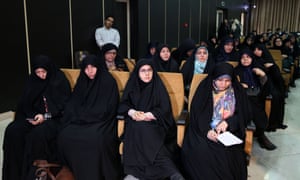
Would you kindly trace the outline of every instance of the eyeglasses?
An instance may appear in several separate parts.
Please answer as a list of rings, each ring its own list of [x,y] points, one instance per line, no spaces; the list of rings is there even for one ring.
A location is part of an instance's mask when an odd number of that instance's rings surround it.
[[[152,73],[153,71],[153,69],[142,69],[138,71],[141,73],[145,73],[143,74],[148,73]]]

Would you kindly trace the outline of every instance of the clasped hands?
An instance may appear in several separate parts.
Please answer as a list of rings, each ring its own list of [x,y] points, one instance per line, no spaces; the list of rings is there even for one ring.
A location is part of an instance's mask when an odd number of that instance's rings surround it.
[[[149,121],[156,120],[155,116],[150,112],[137,111],[133,109],[130,109],[128,112],[128,114],[133,120],[138,121]]]
[[[222,121],[217,125],[215,129],[213,129],[209,130],[207,134],[207,138],[215,142],[217,142],[217,138],[219,134],[224,132],[226,131],[228,126],[227,122],[223,120],[224,121]]]
[[[33,125],[37,125],[43,123],[45,120],[43,115],[42,114],[38,114],[34,116],[34,120],[30,120],[29,122]]]

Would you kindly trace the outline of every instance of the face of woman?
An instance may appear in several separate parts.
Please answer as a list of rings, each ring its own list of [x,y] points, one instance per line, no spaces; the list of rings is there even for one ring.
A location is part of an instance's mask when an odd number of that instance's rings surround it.
[[[244,66],[249,66],[252,62],[252,58],[247,54],[243,54],[241,58],[241,64]]]
[[[231,41],[230,43],[226,43],[224,46],[224,49],[226,53],[231,53],[233,49],[233,44]]]
[[[261,57],[262,55],[262,50],[261,50],[257,48],[255,48],[254,53],[256,56]]]
[[[87,65],[87,66],[84,71],[86,75],[87,75],[89,79],[94,79],[96,75],[97,71],[97,67],[96,67],[92,65]]]
[[[143,82],[148,83],[152,80],[153,74],[153,70],[151,66],[149,65],[143,65],[139,70],[139,77]]]
[[[253,44],[251,43],[253,42],[251,38],[248,38],[246,41],[247,44],[249,45]]]
[[[105,60],[109,62],[113,62],[115,60],[117,53],[118,52],[114,49],[107,51],[104,56]]]
[[[153,55],[156,53],[156,49],[157,48],[153,47],[151,48],[150,49],[150,54]]]
[[[208,58],[208,51],[207,53],[206,49],[202,48],[199,48],[196,53],[196,56],[198,60],[202,61],[206,61]]]
[[[188,51],[186,52],[188,53],[186,53],[188,57],[191,57],[193,53],[194,50],[192,49]]]
[[[162,60],[167,61],[169,60],[171,54],[169,49],[166,47],[162,48],[162,50],[160,52],[160,56]]]
[[[275,41],[275,45],[278,46],[282,46],[282,40],[279,38],[278,37]]]
[[[231,79],[226,77],[222,78],[219,78],[214,81],[215,85],[219,92],[220,91],[221,91],[225,90],[231,86]]]
[[[47,74],[47,70],[46,70],[43,68],[37,68],[35,71],[35,73],[39,78],[44,80],[45,78],[46,80]]]

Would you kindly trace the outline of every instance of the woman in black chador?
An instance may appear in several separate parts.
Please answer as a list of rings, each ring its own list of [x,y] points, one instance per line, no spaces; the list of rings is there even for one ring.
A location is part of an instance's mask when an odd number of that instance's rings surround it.
[[[57,160],[56,157],[55,144],[57,132],[60,125],[60,119],[64,110],[65,104],[68,99],[71,92],[70,86],[68,81],[62,72],[57,68],[55,66],[48,56],[40,55],[33,59],[32,66],[32,72],[29,77],[22,96],[18,104],[14,121],[9,124],[5,131],[3,147],[4,153],[2,180],[18,180],[26,178],[30,168],[35,160],[44,161],[44,162]]]
[[[171,56],[170,48],[165,44],[161,44],[157,46],[156,52],[153,58],[154,64],[155,67],[158,72],[179,72],[179,67],[177,63]]]
[[[267,115],[265,111],[265,100],[268,93],[268,77],[264,71],[264,67],[258,65],[255,61],[253,52],[248,49],[244,49],[246,50],[242,50],[239,65],[235,69],[236,74],[239,76],[242,85],[246,91],[251,107],[253,115],[253,121],[256,127],[255,134],[259,143],[262,148],[266,148],[268,150],[273,150],[277,148],[265,135],[264,131],[266,130],[268,123],[268,119]]]
[[[266,74],[267,74],[270,85],[269,91],[268,94],[272,95],[271,105],[271,109],[267,131],[276,131],[276,129],[286,129],[287,125],[283,124],[284,119],[285,105],[285,90],[284,79],[283,79],[279,68],[274,61],[271,54],[270,53],[264,45],[256,44],[254,50],[255,57],[257,61],[257,63],[266,68]]]
[[[235,50],[234,39],[233,39],[229,37],[224,37],[221,41],[220,46],[216,49],[216,53],[214,58],[216,63],[230,61],[238,61],[239,55],[237,51]]]
[[[183,66],[181,70],[181,72],[183,75],[185,91],[185,95],[188,96],[189,92],[190,85],[192,81],[194,74],[207,74],[213,67],[215,63],[208,51],[208,49],[204,46],[200,46],[196,48],[195,49],[192,56],[189,58]]]
[[[239,144],[225,147],[222,143],[217,140],[218,135],[223,132],[228,131],[241,139],[245,138],[245,127],[249,116],[247,95],[235,76],[233,66],[227,63],[218,63],[204,80],[200,83],[192,100],[190,116],[190,123],[188,127],[184,138],[182,152],[182,159],[185,171],[187,175],[187,179],[196,180],[221,180],[225,179],[236,180],[247,180],[247,172],[246,157],[244,151],[243,144]]]
[[[116,115],[119,98],[118,90],[116,82],[109,72],[99,65],[98,59],[93,55],[88,55],[83,61],[81,67],[81,71],[79,76],[71,98],[67,105],[63,119],[66,124],[60,133],[58,139],[58,147],[61,154],[62,160],[72,171],[76,180],[97,180],[101,179],[114,180],[119,180],[121,176],[121,163],[118,151],[119,144],[117,136],[117,124]]]
[[[183,178],[177,169],[173,161],[174,154],[178,147],[176,141],[177,134],[176,125],[172,115],[171,105],[167,91],[156,71],[151,60],[147,59],[140,59],[137,64],[127,83],[119,109],[119,114],[125,115],[124,150],[123,161],[124,159],[124,171],[127,175],[124,179],[140,179],[157,180],[170,177],[173,180],[182,180]]]

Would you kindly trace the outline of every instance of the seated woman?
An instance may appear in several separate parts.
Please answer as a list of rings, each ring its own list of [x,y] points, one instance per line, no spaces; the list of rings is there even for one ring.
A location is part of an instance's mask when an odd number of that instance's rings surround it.
[[[179,72],[179,67],[177,63],[171,56],[170,48],[166,44],[162,44],[158,46],[157,49],[156,53],[153,59],[155,68],[156,68],[157,72]]]
[[[276,129],[286,129],[287,125],[283,124],[284,119],[285,105],[285,91],[286,93],[284,81],[279,68],[274,61],[270,52],[266,49],[264,45],[256,44],[254,50],[254,52],[257,63],[266,68],[266,74],[267,74],[270,85],[269,91],[268,94],[272,95],[271,105],[271,109],[267,131],[276,131]]]
[[[178,147],[176,141],[177,133],[175,121],[172,115],[172,111],[168,93],[162,81],[155,70],[153,65],[153,61],[148,59],[141,59],[138,62],[127,83],[119,109],[119,114],[125,115],[124,149],[123,159],[124,165],[124,171],[126,175],[125,179],[146,179],[153,180],[162,179],[170,177],[173,180],[182,180],[183,178],[177,169],[173,160],[175,158],[175,154],[174,154]]]
[[[105,68],[110,71],[129,71],[127,66],[123,59],[118,55],[118,47],[111,43],[106,43],[102,48],[101,52],[101,56],[100,58]]]
[[[152,41],[148,43],[147,47],[146,51],[147,50],[146,54],[145,54],[144,58],[149,59],[147,58],[151,59],[153,58],[156,52],[156,49],[159,43],[157,42]]]
[[[196,44],[194,40],[190,38],[187,38],[182,41],[176,50],[172,51],[171,55],[173,59],[174,58],[178,65],[180,65],[182,61],[182,60],[186,60],[191,56],[193,51],[196,46]]]
[[[63,118],[65,125],[61,131],[58,138],[58,147],[63,163],[70,168],[74,175],[76,180],[99,179],[119,180],[121,177],[121,163],[120,156],[118,152],[119,142],[117,136],[117,124],[116,115],[119,99],[117,84],[111,74],[101,66],[99,64],[97,57],[93,55],[88,55],[83,61],[80,73],[71,98],[66,107],[65,113]]]
[[[264,131],[266,130],[268,123],[268,119],[267,115],[265,111],[265,99],[267,95],[268,82],[268,78],[266,74],[263,70],[264,68],[255,63],[254,55],[252,51],[248,49],[246,49],[241,52],[241,56],[239,64],[235,69],[236,74],[239,76],[242,85],[246,91],[250,104],[253,115],[253,121],[256,127],[255,134],[256,137],[260,146],[268,150],[272,150],[276,149],[276,146],[270,142],[270,141],[265,135]]]
[[[215,57],[214,58],[216,63],[230,61],[238,61],[239,56],[237,51],[235,49],[234,43],[234,39],[233,39],[229,37],[224,37],[221,41],[221,43],[219,47],[217,48]]]
[[[185,95],[188,96],[190,84],[191,84],[194,74],[205,74],[209,72],[213,67],[215,63],[214,62],[214,61],[209,54],[208,50],[205,46],[201,46],[196,48],[195,49],[193,55],[191,56],[183,66],[181,70],[181,71],[183,75],[185,91]]]
[[[183,143],[182,152],[182,160],[185,171],[187,175],[187,179],[194,180],[204,179],[215,180],[223,179],[238,180],[247,180],[247,172],[246,157],[244,151],[243,144],[239,144],[230,146],[225,146],[216,139],[222,133],[228,131],[241,139],[245,139],[245,130],[249,115],[247,95],[235,76],[233,66],[227,63],[218,63],[208,75],[200,84],[192,100],[190,115],[190,123],[187,128]]]
[[[14,120],[8,125],[5,131],[3,146],[4,154],[2,178],[8,180],[26,179],[26,177],[32,175],[28,173],[35,160],[39,160],[39,162],[56,161],[57,159],[55,148],[55,143],[58,129],[60,125],[60,120],[66,103],[71,93],[70,85],[63,73],[57,68],[55,66],[48,56],[40,55],[33,59],[32,66],[32,72],[30,75],[22,95],[21,99],[18,104]]]

